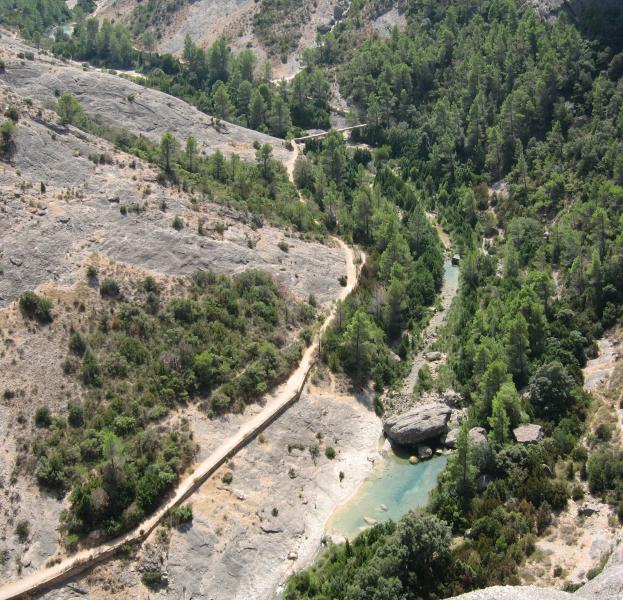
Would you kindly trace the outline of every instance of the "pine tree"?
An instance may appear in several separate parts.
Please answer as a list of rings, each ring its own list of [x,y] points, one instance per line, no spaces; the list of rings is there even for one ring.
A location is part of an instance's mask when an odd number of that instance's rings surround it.
[[[503,447],[508,440],[510,423],[510,420],[507,414],[504,399],[499,392],[493,399],[492,404],[492,414],[488,420],[491,430],[489,433],[489,438],[494,446],[498,449]]]
[[[195,138],[191,135],[187,138],[184,153],[184,160],[188,171],[193,172],[195,171],[196,164],[197,146],[197,142]]]
[[[172,170],[172,164],[175,159],[176,154],[179,148],[179,144],[171,132],[166,132],[161,138],[159,149],[159,153],[162,167],[166,173],[170,173]]]
[[[257,89],[253,91],[249,105],[249,126],[253,129],[258,129],[263,125],[265,117],[266,105],[263,97],[259,90]]]
[[[528,326],[523,315],[519,314],[510,321],[506,338],[506,346],[508,365],[509,370],[513,376],[513,378],[518,387],[523,387],[527,381],[529,370],[528,356],[530,350],[528,332]]]

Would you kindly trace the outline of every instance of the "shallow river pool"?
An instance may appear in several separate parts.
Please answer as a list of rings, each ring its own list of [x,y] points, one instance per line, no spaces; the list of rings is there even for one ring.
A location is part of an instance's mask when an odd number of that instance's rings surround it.
[[[429,460],[412,465],[407,458],[401,458],[390,452],[374,469],[352,498],[345,503],[336,508],[326,524],[327,533],[337,538],[352,538],[375,522],[382,522],[390,519],[397,520],[410,510],[422,507],[426,504],[430,492],[436,485],[437,477],[446,466],[448,455],[435,456]]]

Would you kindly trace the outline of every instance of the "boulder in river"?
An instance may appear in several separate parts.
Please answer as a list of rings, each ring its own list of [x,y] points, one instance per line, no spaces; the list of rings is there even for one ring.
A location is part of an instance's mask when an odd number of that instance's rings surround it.
[[[439,403],[428,403],[417,406],[402,414],[388,418],[384,424],[384,432],[391,441],[401,445],[413,445],[441,436],[447,432],[447,423],[450,416],[451,410],[447,405]]]
[[[433,453],[432,449],[428,446],[422,445],[424,446],[419,446],[417,451],[418,455],[418,458],[423,460],[428,459],[432,457]]]
[[[541,426],[536,424],[526,424],[518,427],[513,430],[514,437],[518,443],[525,444],[537,443],[543,439],[544,434]]]

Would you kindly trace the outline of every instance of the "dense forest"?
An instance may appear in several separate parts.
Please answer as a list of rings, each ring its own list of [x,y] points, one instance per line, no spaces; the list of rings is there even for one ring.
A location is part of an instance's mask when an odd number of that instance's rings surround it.
[[[453,454],[427,509],[445,524],[435,528],[436,560],[424,565],[413,557],[427,555],[432,540],[414,534],[431,516],[409,515],[395,525],[376,526],[350,544],[332,547],[316,566],[290,580],[287,598],[400,598],[439,597],[497,583],[516,583],[516,568],[534,549],[535,537],[545,530],[553,512],[564,508],[570,495],[579,495],[578,478],[587,479],[591,490],[617,505],[623,519],[621,457],[609,447],[607,427],[590,433],[588,450],[580,441],[590,400],[583,391],[581,369],[595,352],[594,340],[620,319],[623,290],[620,225],[623,195],[622,157],[623,56],[617,48],[592,39],[561,17],[556,23],[546,23],[515,1],[449,2],[429,4],[412,1],[407,32],[394,31],[389,39],[360,40],[355,19],[342,27],[331,41],[331,52],[317,53],[316,61],[338,70],[342,93],[357,105],[369,124],[363,139],[382,148],[422,205],[436,208],[462,253],[461,288],[444,335],[455,385],[463,394],[470,410]],[[540,424],[546,439],[530,447],[513,443],[512,428],[527,421]],[[451,560],[439,549],[449,532],[464,534],[464,541],[451,549]],[[466,433],[473,426],[485,427],[490,441],[476,446]],[[438,587],[427,589],[431,574],[449,563],[454,567],[437,577]],[[500,193],[491,193],[489,185],[505,177]]]

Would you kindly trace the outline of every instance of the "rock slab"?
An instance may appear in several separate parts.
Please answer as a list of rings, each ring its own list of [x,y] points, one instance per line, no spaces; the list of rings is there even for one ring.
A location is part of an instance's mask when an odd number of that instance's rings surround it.
[[[525,444],[537,443],[543,439],[544,435],[541,425],[531,424],[526,424],[518,427],[513,430],[514,437],[518,443]]]
[[[429,403],[420,405],[402,414],[388,418],[384,424],[385,435],[393,442],[400,445],[413,445],[441,436],[447,432],[447,424],[450,417],[451,410],[447,405],[439,403]]]

